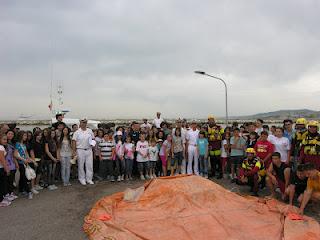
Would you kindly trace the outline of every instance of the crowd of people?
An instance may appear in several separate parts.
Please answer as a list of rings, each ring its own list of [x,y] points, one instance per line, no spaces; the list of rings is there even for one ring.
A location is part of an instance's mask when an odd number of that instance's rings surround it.
[[[296,196],[302,214],[310,199],[320,199],[320,138],[318,122],[299,118],[294,122],[290,119],[284,120],[282,127],[264,125],[263,120],[259,119],[254,122],[247,122],[240,126],[235,122],[231,125],[224,128],[217,124],[214,116],[210,115],[206,124],[195,121],[188,122],[183,119],[178,119],[173,123],[169,123],[163,120],[159,111],[156,117],[150,124],[147,119],[143,119],[143,123],[133,122],[128,126],[119,126],[115,128],[102,124],[96,129],[88,129],[86,119],[81,119],[79,126],[75,124],[69,127],[63,122],[63,114],[56,114],[57,121],[50,128],[42,129],[37,127],[30,131],[23,131],[6,124],[0,124],[0,207],[7,207],[19,196],[26,196],[30,199],[45,188],[52,191],[57,189],[56,182],[61,181],[64,187],[71,186],[70,178],[78,179],[81,185],[93,185],[96,180],[113,182],[130,181],[135,177],[146,180],[162,176],[173,176],[179,174],[193,174],[208,178],[229,178],[231,182],[241,185],[249,185],[253,194],[257,196],[260,189],[268,187],[272,197],[276,196],[278,188],[283,200],[293,204]],[[19,181],[15,181],[18,171]]]

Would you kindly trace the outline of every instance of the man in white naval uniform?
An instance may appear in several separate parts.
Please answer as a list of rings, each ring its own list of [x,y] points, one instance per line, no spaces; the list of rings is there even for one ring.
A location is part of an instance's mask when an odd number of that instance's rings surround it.
[[[78,165],[78,177],[79,181],[82,185],[86,185],[86,183],[91,184],[95,184],[92,180],[93,176],[93,155],[91,143],[94,138],[94,135],[91,129],[87,128],[87,119],[81,119],[80,122],[80,128],[75,132],[74,133],[72,139],[72,144],[74,155],[76,154],[77,155]],[[86,170],[85,172],[84,168],[85,166]]]
[[[186,147],[188,155],[188,160],[187,173],[189,174],[193,174],[199,175],[198,164],[198,157],[199,157],[197,149],[197,140],[199,137],[199,131],[197,128],[197,124],[194,120],[191,125],[191,129],[189,130],[188,131],[186,135]],[[193,164],[193,169],[192,167]]]

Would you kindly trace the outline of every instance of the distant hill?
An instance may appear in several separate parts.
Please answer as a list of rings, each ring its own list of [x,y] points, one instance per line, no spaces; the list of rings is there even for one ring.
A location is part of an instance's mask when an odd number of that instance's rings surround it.
[[[288,119],[286,118],[294,119],[302,117],[309,119],[319,119],[320,117],[320,111],[316,111],[307,109],[299,109],[297,110],[282,110],[271,112],[264,113],[260,113],[253,115],[244,116],[232,117],[234,119],[256,119],[260,118],[266,120],[270,119],[274,120],[279,119]]]

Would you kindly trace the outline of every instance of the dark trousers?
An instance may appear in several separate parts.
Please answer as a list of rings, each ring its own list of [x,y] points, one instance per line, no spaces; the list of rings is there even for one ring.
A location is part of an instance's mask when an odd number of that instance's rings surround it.
[[[125,162],[124,158],[123,160],[120,160],[117,156],[116,162],[115,160],[116,164],[115,165],[114,176],[124,175],[125,173]]]
[[[216,174],[216,170],[221,177],[222,174],[221,166],[220,155],[216,156],[218,155],[210,155],[211,172],[212,176],[214,177]]]
[[[28,183],[29,182],[26,177],[25,172],[25,168],[24,164],[19,164],[20,179],[19,182],[19,192],[24,192],[24,191],[29,193],[30,191],[30,189]]]
[[[93,170],[94,174],[96,174],[101,173],[99,171],[100,161],[99,156],[95,156],[93,162]]]
[[[7,193],[7,175],[3,168],[0,168],[0,203],[3,199],[3,198]]]
[[[251,176],[248,176],[248,184],[251,188],[251,190],[255,193],[257,193],[259,188],[259,178],[258,173],[255,174]]]
[[[132,171],[133,163],[134,160],[133,159],[125,158],[125,163],[126,175],[132,175]]]
[[[11,170],[9,176],[7,178],[7,192],[9,193],[13,193],[14,189],[14,187],[13,183],[15,179],[15,176],[16,170]]]

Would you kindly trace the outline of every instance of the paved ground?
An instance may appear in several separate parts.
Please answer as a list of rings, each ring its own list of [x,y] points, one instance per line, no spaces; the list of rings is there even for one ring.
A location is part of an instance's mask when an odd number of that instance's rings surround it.
[[[125,182],[119,183],[100,182],[93,186],[89,186],[85,187],[81,186],[77,183],[70,187],[60,187],[55,191],[44,190],[32,200],[28,200],[24,198],[17,199],[9,208],[0,208],[0,239],[20,240],[22,239],[31,240],[55,240],[59,239],[68,240],[76,240],[87,239],[82,230],[83,220],[85,216],[90,210],[94,203],[102,197],[124,190],[128,187],[133,188],[143,185],[141,181],[134,181],[130,183]],[[245,194],[249,194],[248,187],[241,187],[234,184],[230,184],[229,180],[224,180],[218,182],[232,191]],[[316,209],[312,208],[308,208],[306,213],[316,218],[320,222],[320,209],[318,205]],[[265,189],[260,195],[265,195],[269,193]]]

